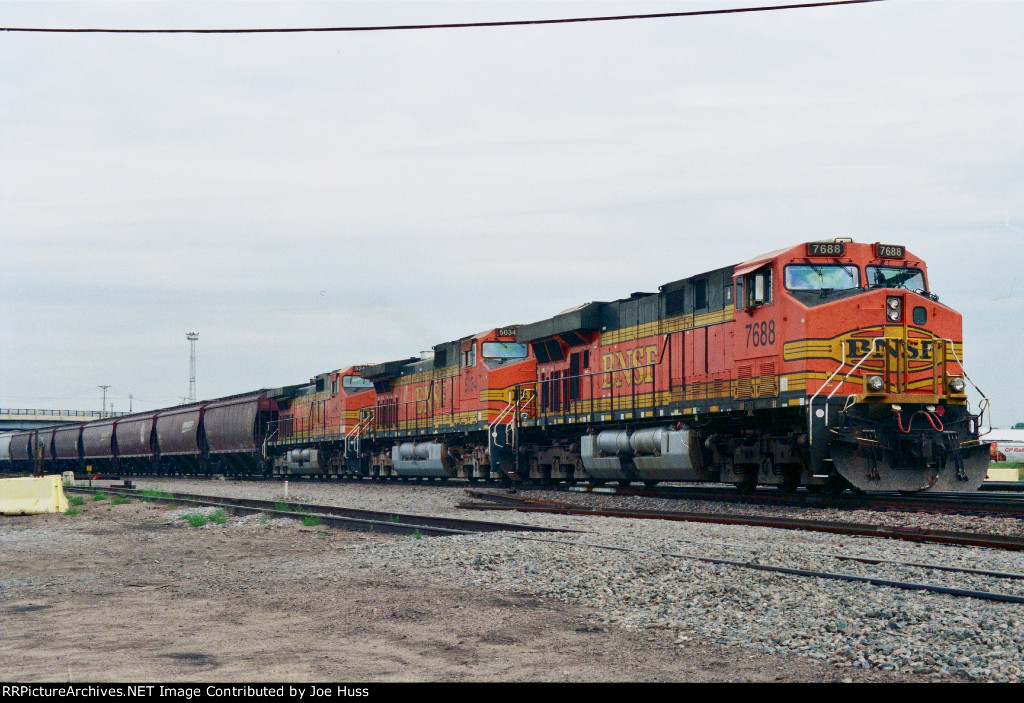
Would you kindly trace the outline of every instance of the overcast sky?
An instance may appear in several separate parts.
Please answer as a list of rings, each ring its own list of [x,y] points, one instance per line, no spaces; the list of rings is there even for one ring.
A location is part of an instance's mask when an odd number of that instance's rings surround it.
[[[213,397],[301,381],[341,366],[407,357],[438,343],[496,326],[536,321],[588,300],[608,300],[805,241],[839,236],[904,245],[928,262],[933,291],[964,315],[967,371],[992,401],[996,426],[1024,421],[1022,238],[1024,227],[1024,2],[892,2],[736,15],[546,26],[363,33],[221,35],[0,34],[0,407],[99,409],[103,383],[116,411],[173,405],[188,393],[188,331],[198,331],[198,396]],[[103,2],[1,2],[0,25],[11,27],[226,28],[367,25],[506,20],[741,7],[743,2],[426,2]]]

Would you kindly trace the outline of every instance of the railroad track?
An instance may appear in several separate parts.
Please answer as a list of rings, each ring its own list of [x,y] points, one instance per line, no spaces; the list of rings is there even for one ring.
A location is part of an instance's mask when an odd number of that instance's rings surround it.
[[[969,515],[981,515],[1024,518],[1024,488],[1014,483],[993,484],[976,493],[935,493],[906,495],[895,492],[864,494],[837,494],[815,493],[802,489],[791,492],[782,492],[772,487],[763,487],[753,492],[742,492],[731,486],[658,485],[652,488],[637,486],[592,486],[587,484],[567,485],[554,485],[528,482],[514,486],[519,492],[542,491],[557,491],[590,493],[596,495],[635,496],[791,507],[807,507],[850,510],[909,511]],[[419,485],[453,489],[473,488],[478,485],[456,479],[449,481],[399,481],[394,485]],[[501,482],[487,482],[480,487],[496,489],[503,487]],[[92,476],[93,480],[120,480],[122,476]],[[168,478],[194,479],[203,477],[175,477]],[[359,479],[340,479],[345,482]],[[245,480],[237,476],[234,480]]]
[[[103,493],[130,496],[176,505],[203,507],[219,507],[231,512],[254,512],[297,519],[316,516],[323,524],[350,530],[429,536],[463,535],[497,531],[506,533],[509,539],[543,542],[574,547],[635,553],[644,553],[798,577],[828,579],[1024,605],[1024,597],[1019,595],[824,571],[817,571],[751,561],[716,558],[690,554],[660,551],[567,538],[562,536],[580,531],[503,522],[471,520],[364,510],[293,502],[287,503],[250,499],[218,497],[196,494],[160,492],[141,494],[136,490],[110,487],[99,488],[69,487],[68,492],[88,494]],[[514,495],[467,491],[474,497],[489,500],[477,509],[510,509],[568,514],[599,515],[600,511],[584,509],[555,502]],[[1024,574],[915,563],[846,555],[828,555],[839,560],[894,564],[927,569],[968,573],[1000,580],[1024,580]],[[922,539],[939,533],[915,530],[913,535],[902,538],[920,541],[949,541]],[[639,512],[667,513],[672,511],[621,511],[640,518]],[[894,529],[883,528],[887,533],[873,536],[894,537]],[[789,529],[807,529],[806,525],[794,526]],[[746,524],[733,519],[733,524]]]
[[[749,493],[743,493],[732,487],[704,486],[657,486],[653,488],[627,487],[597,487],[579,485],[563,486],[558,489],[567,492],[581,492],[599,495],[640,496],[662,498],[725,502],[763,505],[808,507],[838,509],[894,510],[973,515],[983,515],[1024,518],[1024,495],[1016,492],[942,493],[906,495],[895,493],[829,495],[802,490],[786,493],[769,488]]]
[[[313,517],[319,518],[322,524],[348,530],[429,536],[461,535],[488,532],[565,532],[565,530],[513,523],[474,520],[366,510],[295,502],[273,501],[157,491],[140,494],[137,490],[107,487],[100,488],[68,487],[65,491],[86,494],[102,493],[126,496],[176,505],[200,507],[217,507],[237,513],[262,513],[279,517],[298,519]]]
[[[616,516],[646,519],[691,519],[703,522],[777,527],[905,539],[968,546],[987,546],[996,548],[1024,550],[1024,540],[993,535],[994,543],[981,545],[973,541],[978,535],[966,535],[967,541],[950,540],[955,535],[963,536],[967,533],[947,533],[925,530],[894,530],[890,528],[879,528],[873,533],[844,531],[850,523],[833,523],[838,529],[826,529],[827,523],[820,521],[800,521],[744,516],[674,513],[667,511],[604,511],[508,494],[494,494],[468,490],[469,496],[489,501],[481,503],[462,503],[459,508],[483,510],[510,510],[575,515],[603,516],[612,513]],[[977,590],[834,572],[796,568],[750,560],[744,561],[673,552],[650,550],[614,545],[537,536],[512,535],[516,539],[622,552],[654,554],[671,558],[687,559],[705,563],[801,577],[835,580],[1008,603],[1024,604],[1024,596],[1014,594]],[[1024,574],[840,554],[823,554],[831,559],[869,564],[884,564],[921,569],[968,574],[990,578],[999,581],[1024,581]]]
[[[458,507],[473,510],[504,510],[549,513],[568,515],[647,519],[765,527],[906,540],[918,542],[977,547],[1016,551],[1024,551],[1024,538],[1017,536],[947,531],[924,528],[895,527],[848,522],[801,519],[773,516],[713,513],[686,511],[637,510],[613,508],[595,508],[506,494],[475,491],[467,491],[468,496],[485,502],[461,502]]]

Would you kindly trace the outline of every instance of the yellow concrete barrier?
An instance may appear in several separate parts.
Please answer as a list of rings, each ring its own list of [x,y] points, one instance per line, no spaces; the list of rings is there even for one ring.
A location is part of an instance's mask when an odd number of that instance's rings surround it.
[[[57,474],[38,478],[16,478],[0,479],[0,514],[28,514],[64,512],[68,509],[68,502],[63,492],[62,477]]]
[[[994,481],[1019,481],[1019,473],[1017,468],[998,468],[990,467],[987,472],[987,480]]]

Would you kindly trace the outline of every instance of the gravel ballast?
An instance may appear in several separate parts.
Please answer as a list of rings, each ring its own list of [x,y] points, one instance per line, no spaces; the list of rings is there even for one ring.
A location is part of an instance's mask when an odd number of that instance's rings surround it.
[[[345,564],[386,569],[396,575],[424,571],[467,587],[530,593],[590,608],[593,628],[624,628],[683,649],[701,640],[768,654],[790,654],[825,662],[841,669],[878,669],[930,679],[961,678],[984,681],[1018,681],[1024,674],[1024,605],[761,572],[735,566],[708,564],[689,557],[704,557],[1024,595],[1024,581],[894,564],[871,565],[836,558],[855,556],[1024,574],[1024,554],[754,527],[505,512],[465,512],[453,507],[466,496],[457,488],[359,483],[293,483],[289,484],[289,500],[382,510],[490,519],[586,530],[587,534],[553,537],[558,543],[503,533],[436,539],[410,539],[354,545],[344,553]],[[142,488],[281,500],[283,484],[213,481],[139,480]],[[908,525],[943,523],[943,529],[990,531],[993,522],[1020,524],[1015,519],[957,517],[952,527],[947,516],[885,513],[886,520]],[[708,505],[651,499],[612,499],[589,495],[576,502],[660,509],[708,510]],[[771,508],[771,512],[816,519],[851,519],[850,512]],[[568,542],[624,547],[642,551],[621,552]],[[567,501],[568,495],[540,493],[537,497]],[[311,568],[341,568],[341,562]],[[752,506],[739,506],[738,512],[753,512]]]

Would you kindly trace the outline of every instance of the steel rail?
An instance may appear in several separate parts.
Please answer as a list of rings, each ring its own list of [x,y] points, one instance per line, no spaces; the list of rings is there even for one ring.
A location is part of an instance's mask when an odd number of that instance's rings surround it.
[[[513,539],[633,553],[644,553],[673,558],[687,559],[710,564],[736,567],[760,571],[805,577],[819,578],[890,587],[906,590],[927,592],[1001,602],[1024,604],[1024,596],[933,585],[879,578],[778,566],[709,557],[704,557],[679,553],[585,542],[577,542],[519,535],[509,535]]]
[[[464,509],[483,510],[514,510],[522,512],[537,512],[579,516],[648,519],[731,525],[741,525],[904,540],[918,542],[981,547],[1024,552],[1024,538],[1002,535],[969,533],[935,530],[924,528],[902,528],[847,522],[812,520],[739,514],[732,515],[679,511],[630,510],[597,508],[554,504],[541,505],[528,503],[512,504],[509,497],[502,497],[504,504],[488,503],[460,503],[457,507]]]
[[[790,506],[849,509],[922,511],[958,514],[983,514],[1010,517],[1024,517],[1024,497],[1016,493],[1004,495],[987,491],[980,493],[936,493],[925,495],[902,495],[894,493],[841,495],[826,495],[803,491],[784,493],[773,490],[758,491],[754,493],[742,493],[731,487],[697,486],[661,486],[653,488],[572,486],[558,489],[566,492],[589,493],[597,495],[610,495],[643,496],[678,500],[683,499]]]
[[[375,511],[283,501],[267,501],[251,499],[221,497],[197,494],[169,493],[158,495],[141,494],[134,490],[102,488],[68,487],[67,491],[91,494],[102,492],[166,503],[202,507],[219,507],[237,512],[262,513],[297,519],[317,517],[325,524],[343,529],[401,534],[442,535],[458,535],[500,531],[517,532],[564,532],[565,530],[513,523],[504,523],[408,514],[395,512]],[[288,505],[287,509],[280,509],[280,505]]]

